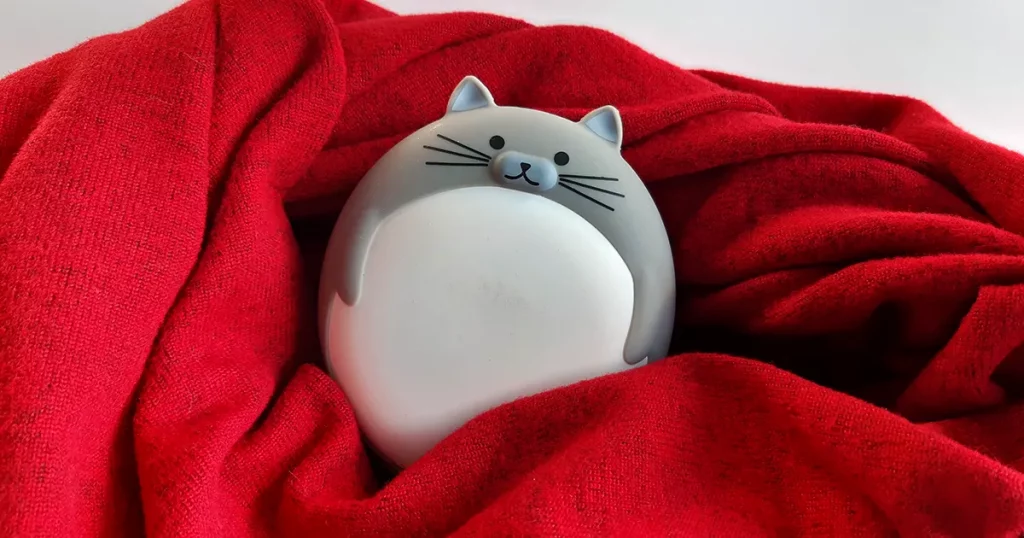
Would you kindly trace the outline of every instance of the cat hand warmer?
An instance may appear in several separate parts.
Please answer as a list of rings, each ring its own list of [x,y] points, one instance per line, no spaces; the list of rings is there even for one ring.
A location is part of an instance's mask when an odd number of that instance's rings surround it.
[[[497,106],[480,80],[467,76],[452,93],[445,116],[402,140],[366,174],[343,209],[328,245],[320,285],[320,332],[328,370],[343,388],[368,439],[383,456],[401,467],[409,464],[475,415],[513,399],[586,379],[635,367],[665,357],[672,331],[675,303],[674,269],[669,243],[658,210],[641,180],[620,155],[622,128],[618,110],[609,106],[596,109],[577,123],[538,110]]]

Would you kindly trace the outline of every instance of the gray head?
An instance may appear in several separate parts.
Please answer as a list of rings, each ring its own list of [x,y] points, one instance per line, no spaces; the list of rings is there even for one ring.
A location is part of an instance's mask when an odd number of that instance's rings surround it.
[[[488,90],[474,77],[466,77],[450,98],[446,117],[431,130],[428,126],[423,148],[430,152],[425,155],[425,166],[438,167],[478,168],[498,185],[543,195],[569,205],[591,205],[603,211],[615,211],[616,199],[624,198],[634,189],[646,190],[621,156],[622,125],[618,111],[612,106],[599,107],[577,123],[537,110],[497,106]],[[463,175],[474,175],[469,169]]]
[[[597,108],[577,122],[537,110],[496,105],[488,89],[475,77],[467,77],[453,90],[444,117],[403,139],[374,166],[353,193],[336,226],[327,255],[321,287],[321,307],[334,292],[346,303],[353,306],[358,301],[366,253],[378,225],[390,214],[416,199],[453,189],[489,185],[519,190],[547,198],[572,210],[592,224],[620,254],[634,279],[634,313],[623,354],[629,364],[660,359],[666,355],[673,325],[675,304],[675,277],[671,251],[661,217],[644,184],[620,154],[623,130],[619,113],[612,105]]]

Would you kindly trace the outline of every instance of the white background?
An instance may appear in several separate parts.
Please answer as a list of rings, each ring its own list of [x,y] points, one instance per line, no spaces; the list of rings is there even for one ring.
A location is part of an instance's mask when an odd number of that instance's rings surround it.
[[[680,66],[712,68],[779,82],[869,90],[910,95],[924,99],[970,132],[1024,153],[1024,0],[380,0],[379,4],[401,13],[465,10],[488,11],[519,17],[539,24],[576,23],[608,28]],[[179,0],[0,0],[0,76],[96,35],[131,28],[176,5]]]

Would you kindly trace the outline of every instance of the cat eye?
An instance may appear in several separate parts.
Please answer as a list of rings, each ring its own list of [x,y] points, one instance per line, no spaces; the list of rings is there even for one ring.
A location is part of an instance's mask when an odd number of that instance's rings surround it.
[[[503,148],[505,144],[505,140],[501,136],[495,135],[490,138],[489,143],[492,148],[496,150],[499,150]]]
[[[557,165],[562,166],[566,165],[569,161],[569,156],[567,153],[559,151],[554,156],[554,161]]]

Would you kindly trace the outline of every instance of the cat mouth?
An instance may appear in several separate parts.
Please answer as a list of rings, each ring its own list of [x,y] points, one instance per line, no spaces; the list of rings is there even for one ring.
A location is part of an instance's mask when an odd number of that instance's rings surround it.
[[[532,181],[527,175],[526,171],[523,171],[520,175],[514,176],[504,175],[505,179],[514,180],[521,178],[531,185],[535,186],[539,186],[541,184],[538,182]]]

